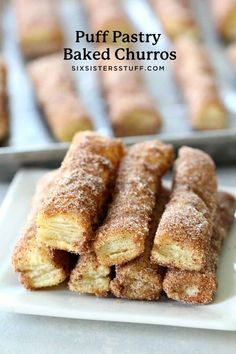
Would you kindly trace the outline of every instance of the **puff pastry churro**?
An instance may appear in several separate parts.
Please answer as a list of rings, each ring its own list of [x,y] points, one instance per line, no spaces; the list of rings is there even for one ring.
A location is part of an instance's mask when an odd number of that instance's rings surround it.
[[[109,117],[116,136],[127,136],[155,134],[159,129],[161,125],[161,118],[159,113],[145,87],[139,72],[122,70],[124,71],[101,71],[100,75],[100,79],[104,95],[106,100]],[[108,61],[110,66],[120,66],[120,61],[112,54],[112,59]],[[121,65],[129,67],[130,62],[123,60]],[[101,65],[107,65],[105,62],[101,61]]]
[[[76,135],[55,179],[55,183],[38,214],[37,221],[38,230],[37,237],[39,241],[44,242],[47,246],[58,249],[66,250],[77,254],[85,252],[89,249],[89,243],[92,239],[94,230],[98,223],[109,195],[110,188],[115,176],[119,163],[124,151],[123,146],[119,140],[103,137],[91,132],[84,132]]]
[[[6,85],[6,80],[7,72],[6,67],[4,61],[0,57],[0,141],[4,140],[8,134],[8,128],[9,124],[8,117],[8,99]]]
[[[165,32],[171,40],[175,40],[182,36],[188,37],[194,39],[200,39],[200,31],[188,2],[185,0],[151,0],[154,9],[159,17]]]
[[[223,103],[220,97],[214,73],[207,54],[204,47],[199,43],[184,38],[177,40],[176,45],[177,59],[173,65],[174,73],[182,91],[189,113],[192,127],[197,130],[222,129],[226,127],[227,123],[227,114]]]
[[[186,147],[182,147],[179,152],[179,158],[176,160],[173,181],[173,188],[170,200],[163,214],[156,233],[152,251],[151,260],[155,263],[172,268],[200,271],[205,266],[208,252],[217,203],[217,186],[214,163],[208,155],[199,150]]]
[[[216,23],[216,27],[220,36],[225,39],[225,40],[230,41],[236,40],[236,1],[234,0],[223,0],[225,1],[217,0],[210,0],[213,15]]]
[[[159,299],[162,290],[163,274],[163,268],[150,262],[151,250],[155,234],[159,221],[169,197],[169,191],[163,188],[161,188],[156,200],[156,204],[152,218],[149,234],[146,240],[144,253],[135,259],[123,265],[116,266],[116,277],[111,281],[110,286],[112,292],[116,297],[139,300],[155,300]]]
[[[149,232],[150,221],[155,204],[155,199],[160,182],[161,176],[168,170],[172,163],[173,151],[171,145],[165,145],[157,141],[143,143],[134,145],[130,148],[122,161],[119,169],[112,201],[106,218],[103,224],[97,231],[94,244],[94,248],[97,256],[100,263],[107,266],[122,264],[133,259],[143,253],[146,239],[147,239]]]
[[[210,249],[207,258],[207,262],[205,268],[200,272],[194,272],[175,269],[169,269],[166,274],[163,284],[163,287],[169,298],[188,303],[207,304],[213,301],[217,287],[217,280],[216,273],[219,257],[223,242],[231,223],[232,223],[236,206],[236,202],[235,198],[227,193],[218,193],[218,213],[213,230]]]
[[[94,252],[90,250],[90,252],[84,254],[80,256],[78,262],[76,266],[71,273],[70,278],[69,284],[69,289],[76,292],[83,293],[95,294],[96,296],[103,297],[107,296],[109,292],[110,276],[111,271],[110,267],[100,264]]]
[[[32,0],[14,0],[16,15],[18,35],[20,46],[25,57],[29,58],[33,58],[52,53],[61,50],[63,46],[63,35],[59,20],[59,15],[57,9],[57,1],[53,0],[42,0],[38,1]]]
[[[51,172],[44,176],[39,182],[34,196],[32,202],[31,210],[29,214],[26,226],[19,241],[14,250],[12,258],[12,263],[15,271],[20,273],[20,280],[23,286],[29,290],[45,287],[54,286],[59,284],[65,280],[69,274],[72,264],[71,256],[66,251],[54,250],[48,248],[42,244],[39,244],[36,239],[36,215],[43,202],[48,191],[52,185],[57,172]]]
[[[43,111],[48,124],[55,138],[60,141],[71,141],[75,133],[79,131],[88,130],[92,129],[92,123],[80,100],[76,91],[75,83],[67,65],[62,59],[59,54],[53,54],[42,58],[37,59],[28,65],[30,74],[34,85],[35,91],[39,104]]]
[[[86,10],[92,32],[105,31],[109,31],[108,36],[106,40],[107,43],[113,44],[113,31],[118,31],[129,34],[133,32],[132,26],[122,7],[120,1],[108,0],[102,0],[104,1],[96,0],[83,0],[84,6]]]

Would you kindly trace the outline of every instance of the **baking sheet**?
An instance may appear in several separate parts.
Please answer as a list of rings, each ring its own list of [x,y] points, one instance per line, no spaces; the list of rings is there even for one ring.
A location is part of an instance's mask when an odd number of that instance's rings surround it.
[[[216,69],[222,96],[229,111],[229,128],[221,131],[193,132],[188,124],[186,108],[182,101],[181,95],[173,79],[170,66],[168,62],[155,63],[165,66],[165,71],[153,72],[143,72],[148,90],[153,96],[164,117],[164,124],[158,138],[172,143],[176,146],[183,144],[202,147],[213,154],[216,159],[231,160],[235,157],[233,151],[236,146],[236,97],[235,93],[236,81],[236,74],[230,66],[225,55],[223,46],[218,39],[207,9],[207,3],[203,0],[191,0],[192,4],[196,12],[196,16],[203,30],[205,38],[213,64]],[[38,151],[40,157],[41,151],[50,153],[47,159],[51,160],[51,152],[58,152],[57,158],[59,161],[67,146],[54,141],[40,112],[37,107],[29,78],[15,38],[14,12],[12,6],[8,3],[3,18],[4,37],[3,46],[3,51],[9,65],[9,84],[11,119],[11,135],[6,147],[0,148],[0,169],[4,162],[4,156],[13,156],[24,165],[25,160],[20,160],[20,156],[36,156]],[[112,131],[109,123],[96,74],[92,72],[74,72],[79,92],[83,101],[93,120],[96,130],[106,135],[112,135]],[[60,7],[60,13],[66,37],[66,46],[75,47],[73,36],[75,30],[82,30],[89,31],[84,11],[79,0],[58,0]],[[126,10],[138,32],[142,31],[148,33],[161,33],[162,29],[147,0],[124,0],[123,3]],[[172,46],[164,34],[157,49],[169,51]],[[149,137],[143,136],[139,137],[128,137],[123,140],[128,144],[149,139]],[[153,49],[152,45],[148,44],[141,49]],[[219,157],[219,147],[222,152]],[[83,43],[77,47],[84,47]],[[154,62],[150,62],[151,66]]]

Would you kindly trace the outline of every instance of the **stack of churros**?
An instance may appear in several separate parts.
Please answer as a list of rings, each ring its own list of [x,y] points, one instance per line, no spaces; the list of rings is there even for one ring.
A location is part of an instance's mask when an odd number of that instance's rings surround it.
[[[39,181],[35,194],[33,198],[26,226],[19,241],[14,250],[14,253],[12,259],[13,266],[15,271],[20,273],[20,280],[24,287],[31,290],[46,287],[58,285],[66,279],[70,272],[73,263],[73,259],[71,255],[63,251],[48,248],[43,244],[38,243],[36,237],[36,218],[38,211],[42,204],[45,197],[52,186],[57,173],[58,172],[50,172]]]
[[[69,276],[69,290],[81,294],[94,294],[100,297],[104,297],[110,294],[118,298],[154,301],[166,294],[168,298],[188,303],[205,304],[213,301],[217,286],[217,278],[216,273],[221,249],[228,230],[233,220],[236,203],[235,197],[223,192],[218,193],[214,162],[207,154],[199,150],[183,146],[174,165],[173,181],[171,192],[162,186],[162,176],[171,168],[173,160],[173,147],[157,141],[136,144],[126,149],[118,139],[102,137],[93,132],[83,132],[76,135],[60,169],[47,175],[40,181],[34,198],[26,227],[20,240],[15,248],[12,260],[15,271],[20,273],[20,282],[28,289],[36,289],[59,284]]]
[[[26,58],[33,58],[59,51],[63,46],[63,36],[59,18],[56,0],[42,0],[38,1],[32,0],[14,0],[15,6],[18,36],[19,43],[23,54]]]
[[[7,71],[6,66],[4,60],[0,58],[0,142],[6,138],[8,134],[9,123],[8,116],[8,105],[7,84]]]
[[[236,1],[234,0],[223,0],[225,1],[217,0],[210,0],[213,15],[215,20],[216,26],[217,29],[220,36],[227,41],[231,41],[236,40]]]
[[[180,37],[184,36],[195,40],[200,38],[200,31],[188,2],[185,0],[151,0],[152,5],[157,14],[168,37],[173,41]]]
[[[75,133],[84,130],[92,129],[92,123],[77,94],[74,80],[67,63],[63,62],[59,54],[52,54],[42,58],[36,59],[28,65],[34,87],[36,96],[39,104],[42,109],[47,122],[54,137],[59,141],[71,141]]]
[[[113,31],[119,31],[123,33],[131,34],[133,31],[132,26],[122,7],[120,0],[115,1],[113,0],[83,0],[84,6],[87,13],[88,18],[92,32],[95,33],[99,31],[108,31],[108,35],[106,39],[107,43],[114,44],[113,39]]]
[[[222,100],[220,97],[214,72],[209,60],[209,57],[203,45],[197,42],[185,38],[181,38],[175,43],[177,58],[173,66],[174,74],[181,89],[189,112],[190,120],[193,129],[200,130],[222,129],[227,127],[227,114]]]
[[[166,274],[164,279],[163,286],[164,290],[169,298],[191,304],[207,304],[213,301],[217,287],[217,274],[216,274],[218,262],[224,239],[230,226],[233,221],[236,204],[236,199],[229,194],[221,192],[222,193],[218,193],[218,208],[211,238],[211,242],[209,251],[207,255],[207,261],[204,267],[199,271],[192,271],[180,269],[169,269]]]
[[[109,61],[109,66],[113,69],[106,71],[101,71],[100,75],[100,79],[103,92],[106,101],[109,118],[116,136],[129,136],[154,134],[158,132],[161,126],[161,117],[150,94],[146,90],[142,77],[138,71],[130,71],[127,69],[131,64],[135,66],[135,62],[122,61],[122,67],[120,61],[116,59],[113,51],[111,49],[112,57]],[[104,60],[99,63],[103,66],[108,65]],[[114,69],[118,67],[118,71]]]

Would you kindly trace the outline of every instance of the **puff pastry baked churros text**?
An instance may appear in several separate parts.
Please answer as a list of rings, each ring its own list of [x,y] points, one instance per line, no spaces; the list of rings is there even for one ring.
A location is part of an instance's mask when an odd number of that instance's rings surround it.
[[[162,177],[172,167],[173,157],[173,147],[155,140],[134,145],[126,149],[118,139],[104,137],[88,131],[76,135],[60,168],[48,175],[40,182],[33,200],[26,227],[20,240],[15,248],[12,260],[15,271],[20,273],[20,281],[27,289],[35,289],[59,284],[69,276],[68,288],[78,294],[94,294],[101,297],[112,295],[119,298],[139,300],[158,300],[162,294],[172,299],[189,303],[206,304],[213,301],[217,287],[217,266],[224,239],[233,221],[236,204],[235,197],[224,192],[218,192],[214,164],[209,155],[199,150],[183,146],[174,165],[173,179],[171,191],[162,186]]]

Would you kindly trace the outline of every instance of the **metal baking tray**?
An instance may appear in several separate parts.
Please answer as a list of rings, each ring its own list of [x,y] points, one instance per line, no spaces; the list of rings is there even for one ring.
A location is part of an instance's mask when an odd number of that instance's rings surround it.
[[[168,62],[157,63],[165,66],[165,71],[152,72],[144,71],[146,84],[164,118],[163,128],[158,135],[128,137],[123,139],[126,144],[130,144],[149,139],[157,138],[167,142],[173,143],[175,147],[185,144],[202,148],[212,154],[216,161],[226,162],[236,160],[236,74],[226,58],[223,45],[217,37],[212,20],[211,21],[205,0],[191,0],[197,19],[203,31],[205,41],[209,49],[209,53],[217,74],[221,94],[229,113],[229,126],[226,130],[216,131],[196,132],[192,131],[188,122],[186,108],[182,100],[180,91],[174,81],[170,66]],[[55,142],[51,135],[40,111],[35,101],[31,83],[28,77],[25,63],[22,57],[16,41],[14,17],[14,13],[11,3],[6,2],[5,9],[2,13],[3,23],[3,38],[2,49],[7,61],[9,69],[9,86],[11,121],[11,135],[5,146],[0,148],[0,175],[6,165],[14,172],[20,166],[39,164],[56,163],[63,157],[68,145]],[[93,120],[96,130],[106,135],[112,136],[112,132],[97,78],[96,73],[92,72],[74,72],[79,93]],[[73,41],[75,30],[81,30],[88,31],[86,16],[79,0],[58,0],[61,18],[65,33],[67,45],[71,47],[76,47]],[[148,0],[123,0],[124,7],[136,29],[148,33],[162,33],[161,26],[153,12]],[[172,45],[164,34],[157,49],[169,51]],[[152,45],[148,44],[141,49],[153,49]],[[150,61],[150,65],[158,64]]]

